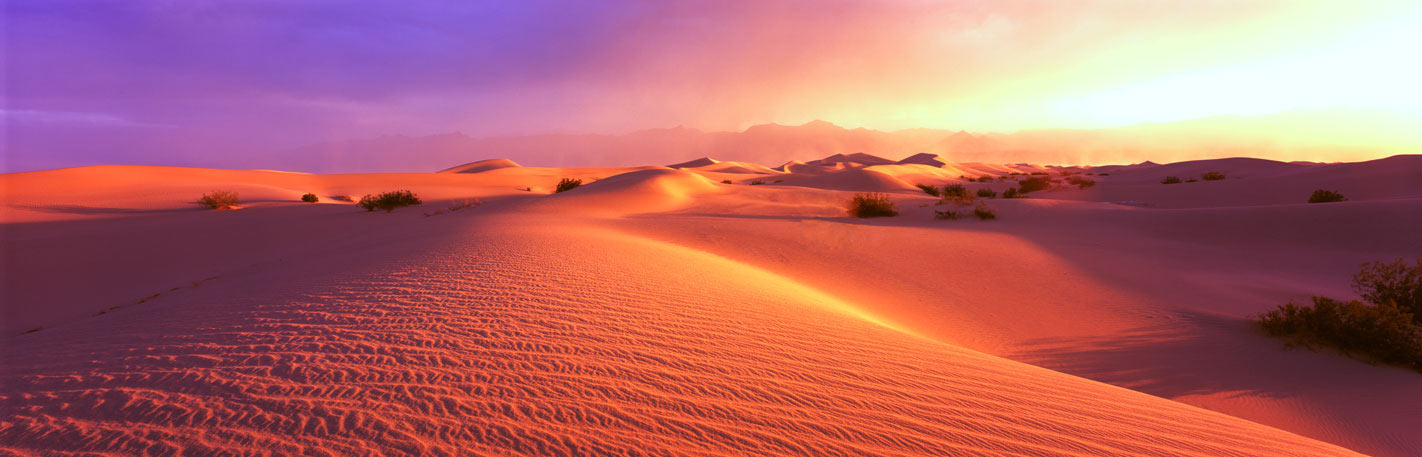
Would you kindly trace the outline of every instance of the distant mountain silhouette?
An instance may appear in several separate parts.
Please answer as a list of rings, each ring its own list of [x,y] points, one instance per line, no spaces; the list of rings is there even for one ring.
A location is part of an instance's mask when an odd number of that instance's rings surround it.
[[[1044,129],[1005,134],[926,129],[911,129],[888,132],[861,128],[847,129],[825,121],[813,121],[797,126],[766,124],[752,126],[740,132],[709,132],[683,127],[644,130],[622,135],[582,134],[556,134],[474,139],[459,132],[419,137],[394,136],[316,144],[272,155],[261,161],[264,166],[315,172],[434,171],[483,159],[507,158],[529,166],[627,166],[689,162],[704,158],[770,165],[798,161],[814,164],[841,154],[850,163],[870,157],[886,163],[970,162],[1060,164],[1131,164],[1147,159],[1159,162],[1242,156],[1287,160],[1316,160],[1319,156],[1337,157],[1341,152],[1365,159],[1393,153],[1415,153],[1422,149],[1422,132],[1402,126],[1368,122],[1363,114],[1291,112],[1259,117],[1223,117],[1095,130]],[[1346,138],[1330,127],[1338,120],[1352,120]],[[1397,147],[1411,143],[1412,149]]]

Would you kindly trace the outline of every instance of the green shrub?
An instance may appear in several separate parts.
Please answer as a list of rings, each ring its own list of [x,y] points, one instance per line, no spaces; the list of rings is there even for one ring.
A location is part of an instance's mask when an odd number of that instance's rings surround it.
[[[916,184],[916,186],[924,192],[935,197],[940,196],[940,192],[938,188],[934,186],[930,185],[922,184]]]
[[[949,185],[945,185],[941,191],[941,197],[946,200],[956,198],[967,198],[968,194],[967,190],[962,184],[953,184]]]
[[[976,216],[981,220],[991,220],[996,219],[996,215],[995,211],[984,203],[980,202],[977,206],[975,206],[973,211],[975,216]]]
[[[1363,263],[1360,270],[1353,278],[1352,287],[1363,299],[1371,303],[1382,304],[1391,303],[1412,314],[1418,325],[1422,325],[1422,258],[1417,259],[1413,266],[1409,266],[1404,259],[1400,258],[1391,263],[1379,262]]]
[[[223,210],[230,209],[237,206],[240,202],[237,193],[232,191],[214,191],[209,194],[205,194],[200,198],[199,203],[209,208]]]
[[[1341,302],[1325,297],[1314,297],[1312,305],[1301,306],[1289,303],[1260,316],[1259,323],[1268,334],[1310,347],[1321,346],[1333,347],[1347,354],[1363,356],[1381,362],[1400,365],[1422,372],[1422,327],[1417,326],[1411,314],[1392,304],[1369,305],[1359,301]]]
[[[1160,182],[1163,184],[1173,184],[1180,183],[1183,181],[1179,177],[1171,176],[1167,176]]]
[[[983,198],[994,198],[998,195],[994,190],[984,187],[986,188],[981,188],[976,191],[976,196]]]
[[[408,206],[419,205],[423,203],[415,194],[408,190],[401,190],[385,192],[377,195],[364,195],[357,204],[368,211],[380,209],[390,212],[396,208]]]
[[[301,201],[311,203],[315,203],[319,202],[319,197],[312,193],[306,193],[301,197]]]
[[[1308,203],[1318,203],[1341,202],[1348,200],[1345,196],[1338,192],[1320,189],[1314,191],[1308,200]]]
[[[574,189],[582,185],[583,183],[581,179],[562,178],[555,188],[555,193],[559,193]]]
[[[1048,188],[1050,184],[1049,179],[1045,177],[1033,177],[1019,181],[1019,187],[1017,193],[1024,194],[1036,191],[1044,190]]]
[[[1224,173],[1216,171],[1211,171],[1205,173],[1201,175],[1201,179],[1207,181],[1211,181],[1222,180],[1226,179],[1226,175]]]
[[[893,202],[889,200],[887,195],[881,193],[872,192],[868,193],[859,193],[854,195],[848,203],[846,208],[850,216],[860,218],[884,217],[897,216],[898,213]]]

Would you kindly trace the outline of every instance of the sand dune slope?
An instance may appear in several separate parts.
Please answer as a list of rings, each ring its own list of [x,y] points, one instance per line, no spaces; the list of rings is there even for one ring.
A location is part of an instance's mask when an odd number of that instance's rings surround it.
[[[295,455],[1352,455],[1341,448],[1201,409],[926,340],[874,323],[854,307],[773,274],[701,252],[555,219],[459,213],[437,237],[412,237],[371,273],[232,299],[217,293],[5,340],[0,450],[25,454],[63,450],[125,455],[216,454]]]

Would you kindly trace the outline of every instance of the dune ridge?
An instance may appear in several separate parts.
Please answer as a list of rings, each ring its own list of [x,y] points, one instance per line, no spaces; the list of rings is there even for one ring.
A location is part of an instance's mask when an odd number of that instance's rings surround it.
[[[963,453],[1010,455],[1354,455],[1346,450],[1216,413],[916,338],[834,309],[799,285],[695,251],[597,230],[573,232],[492,218],[452,220],[465,228],[410,257],[392,259],[381,274],[346,278],[333,285],[250,299],[209,298],[12,340],[4,374],[5,402],[14,413],[0,429],[0,441],[12,452],[71,450],[147,455],[181,452],[275,455],[292,453],[598,455],[883,455]],[[94,363],[68,356],[76,352],[92,354]]]

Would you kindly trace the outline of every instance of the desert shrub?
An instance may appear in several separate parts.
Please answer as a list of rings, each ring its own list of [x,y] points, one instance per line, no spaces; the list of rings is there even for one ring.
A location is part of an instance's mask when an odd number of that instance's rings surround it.
[[[1185,181],[1187,183],[1193,183],[1198,181],[1198,180],[1194,178],[1190,178]]]
[[[984,187],[977,190],[976,193],[977,196],[983,198],[993,198],[997,196],[996,192],[989,188]]]
[[[1099,176],[1110,176],[1110,174],[1108,173],[1100,173]]]
[[[1044,172],[1031,172],[1030,175],[1036,175],[1045,176],[1049,174],[1045,172]]]
[[[1379,262],[1363,263],[1360,270],[1353,278],[1352,287],[1363,299],[1376,304],[1393,304],[1412,314],[1418,325],[1422,325],[1422,258],[1417,259],[1415,264],[1410,267],[1404,259],[1400,258],[1391,263]]]
[[[237,193],[232,191],[214,191],[209,194],[205,194],[199,199],[199,203],[209,208],[223,210],[232,208],[236,206],[240,203]]]
[[[1314,297],[1312,305],[1287,304],[1259,316],[1259,323],[1268,334],[1310,347],[1323,346],[1333,347],[1347,354],[1363,356],[1381,362],[1405,366],[1422,372],[1422,327],[1417,326],[1411,314],[1392,304],[1369,305],[1359,301],[1340,302],[1326,297]]]
[[[749,185],[764,185],[766,181],[760,180],[754,180],[749,183]]]
[[[401,190],[385,192],[377,195],[367,194],[359,200],[358,205],[370,212],[379,209],[389,212],[396,208],[408,206],[419,205],[423,203],[414,193],[408,190]]]
[[[784,179],[777,179],[772,182],[774,183],[780,183],[784,182]]]
[[[1026,196],[1020,195],[1017,188],[1010,188],[1003,191],[1002,198],[1010,199],[1013,198],[1022,198]]]
[[[1094,186],[1096,181],[1092,179],[1078,176],[1072,176],[1074,177],[1068,178],[1067,182],[1078,187],[1078,188],[1083,189]]]
[[[1308,203],[1318,203],[1341,202],[1348,200],[1345,196],[1338,192],[1323,189],[1319,189],[1314,191],[1308,199]]]
[[[940,194],[943,199],[960,198],[965,198],[969,196],[967,190],[962,184],[953,184],[949,185],[945,185],[942,189]]]
[[[953,220],[957,219],[961,217],[958,212],[952,209],[946,210],[934,210],[935,216],[936,219],[945,220]]]
[[[996,215],[995,211],[984,203],[980,202],[977,206],[974,207],[973,213],[981,220],[991,220],[996,219]]]
[[[1224,173],[1216,171],[1211,171],[1205,173],[1201,175],[1201,179],[1207,181],[1211,181],[1222,180],[1226,179],[1226,175]]]
[[[1048,188],[1050,182],[1048,178],[1044,177],[1033,177],[1019,181],[1019,187],[1017,193],[1024,194],[1036,191],[1044,190]]]
[[[574,189],[582,185],[583,183],[581,179],[562,178],[555,187],[555,193],[559,193]]]
[[[723,184],[732,184],[732,181],[728,179],[720,181]]]
[[[1167,176],[1160,182],[1163,184],[1173,184],[1180,183],[1183,181],[1179,177],[1171,176]]]
[[[930,195],[935,196],[940,196],[940,192],[938,188],[934,186],[930,185],[920,184],[915,185],[924,192]]]
[[[306,193],[301,197],[301,201],[311,203],[315,203],[319,202],[319,197],[312,193]]]
[[[881,193],[872,192],[868,193],[858,193],[854,195],[848,203],[846,208],[850,216],[860,218],[884,217],[897,216],[898,213],[893,202],[889,200],[887,195]]]
[[[351,196],[347,195],[337,195],[331,197],[333,200],[345,202],[353,202],[357,201]]]

